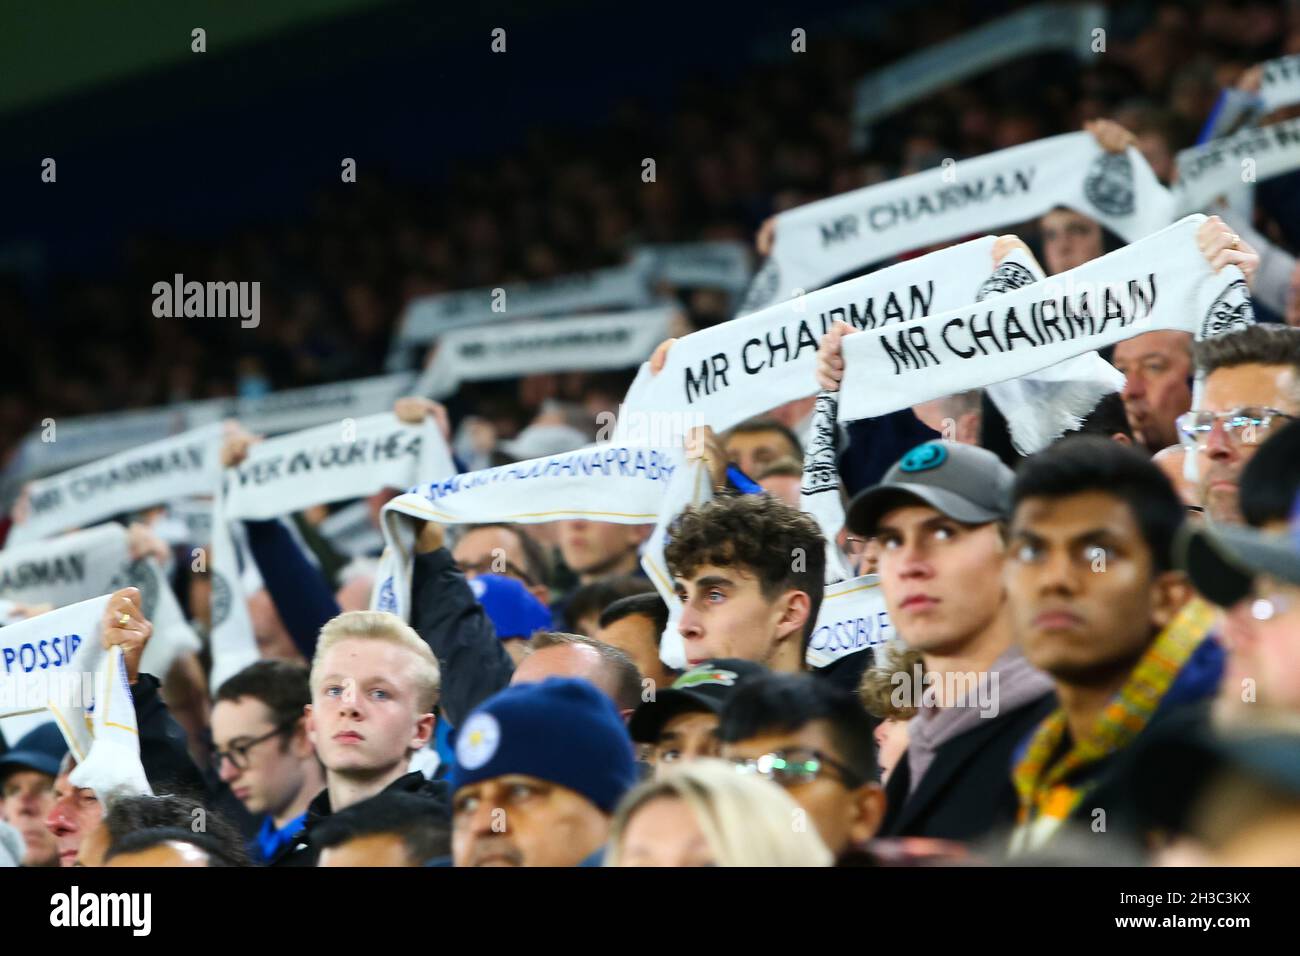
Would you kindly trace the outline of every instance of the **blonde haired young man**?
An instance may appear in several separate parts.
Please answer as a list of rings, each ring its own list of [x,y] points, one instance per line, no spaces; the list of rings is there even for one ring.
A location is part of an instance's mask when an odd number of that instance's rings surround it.
[[[322,628],[310,672],[311,702],[306,709],[308,734],[326,771],[326,789],[310,803],[302,843],[285,861],[286,865],[314,865],[317,853],[311,844],[312,828],[330,814],[384,792],[405,792],[428,798],[430,813],[446,820],[449,814],[445,783],[426,780],[419,771],[408,772],[411,756],[426,745],[433,734],[440,679],[438,665],[428,645],[401,619],[385,612],[353,611],[337,615]]]

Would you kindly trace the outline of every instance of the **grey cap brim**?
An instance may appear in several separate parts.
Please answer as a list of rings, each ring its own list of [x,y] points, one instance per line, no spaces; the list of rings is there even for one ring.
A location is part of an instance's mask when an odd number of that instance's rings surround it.
[[[1176,543],[1175,553],[1179,564],[1188,574],[1195,588],[1211,602],[1222,607],[1229,607],[1249,596],[1255,575],[1266,574],[1290,583],[1300,585],[1300,552],[1289,536],[1263,533],[1253,528],[1229,526],[1211,528],[1188,526],[1183,528]]]
[[[999,512],[981,507],[954,493],[934,486],[904,483],[879,484],[860,493],[852,500],[846,515],[846,525],[854,534],[871,535],[876,532],[879,521],[889,510],[918,501],[934,508],[948,517],[963,524],[979,525],[996,521],[1003,517]]]

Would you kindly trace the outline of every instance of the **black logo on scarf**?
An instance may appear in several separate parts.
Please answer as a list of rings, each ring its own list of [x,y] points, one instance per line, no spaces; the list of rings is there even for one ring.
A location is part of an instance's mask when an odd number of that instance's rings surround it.
[[[211,621],[210,630],[214,631],[225,622],[229,615],[231,608],[232,595],[230,586],[223,575],[213,571],[210,576],[211,580],[211,588],[210,607]]]
[[[1097,157],[1092,163],[1084,184],[1085,195],[1097,210],[1108,216],[1123,216],[1133,214],[1135,206],[1132,163],[1126,153],[1115,154],[1106,152]]]
[[[801,494],[808,495],[838,490],[839,478],[836,463],[836,435],[837,399],[836,394],[823,391],[817,397],[812,420],[812,431],[805,460],[801,488]]]
[[[1204,321],[1200,337],[1204,339],[1243,329],[1254,323],[1255,318],[1248,288],[1244,280],[1236,279],[1212,303]]]
[[[976,302],[983,301],[986,297],[1003,293],[1029,285],[1037,280],[1026,267],[1010,261],[1001,263],[994,271],[981,285],[975,297]]]
[[[773,300],[780,285],[780,270],[774,258],[769,257],[751,282],[741,308],[742,313],[754,312],[767,306]]]

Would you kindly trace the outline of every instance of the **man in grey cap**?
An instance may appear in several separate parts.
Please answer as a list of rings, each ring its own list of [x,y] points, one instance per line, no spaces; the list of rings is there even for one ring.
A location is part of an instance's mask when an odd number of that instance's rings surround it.
[[[1014,645],[1002,574],[1005,551],[1003,522],[1008,516],[1013,474],[990,450],[955,442],[931,441],[913,448],[886,473],[881,483],[859,494],[850,505],[846,521],[851,531],[879,542],[881,585],[891,621],[904,644],[922,654],[923,671],[893,675],[894,705],[918,713],[908,722],[909,746],[889,777],[886,790],[888,809],[880,834],[972,840],[1013,824],[1018,800],[1009,774],[1014,749],[1055,706],[1050,678],[1030,667]]]

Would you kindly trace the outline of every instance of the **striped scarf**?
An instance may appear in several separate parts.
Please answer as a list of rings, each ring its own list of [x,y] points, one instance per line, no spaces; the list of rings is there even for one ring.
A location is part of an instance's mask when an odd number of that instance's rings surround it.
[[[1146,651],[1119,692],[1110,701],[1087,735],[1071,744],[1069,751],[1057,757],[1066,741],[1068,729],[1065,711],[1058,708],[1037,727],[1023,756],[1012,772],[1019,799],[1017,826],[1012,842],[1012,853],[1040,848],[1078,807],[1094,781],[1081,779],[1081,772],[1128,746],[1143,731],[1185,663],[1209,632],[1215,618],[1214,609],[1197,597],[1188,602]]]

